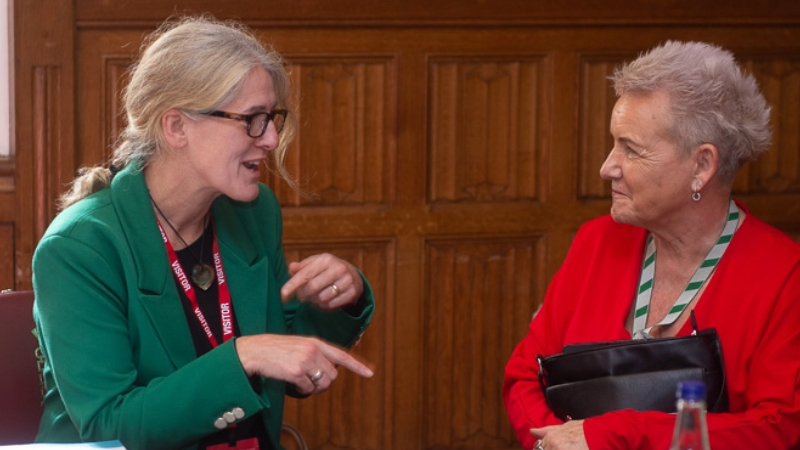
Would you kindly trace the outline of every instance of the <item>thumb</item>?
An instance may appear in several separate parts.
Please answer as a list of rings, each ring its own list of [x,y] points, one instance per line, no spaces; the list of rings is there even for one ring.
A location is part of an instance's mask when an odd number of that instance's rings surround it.
[[[530,431],[531,435],[538,439],[541,439],[545,437],[546,433],[546,429],[544,428],[531,428]]]

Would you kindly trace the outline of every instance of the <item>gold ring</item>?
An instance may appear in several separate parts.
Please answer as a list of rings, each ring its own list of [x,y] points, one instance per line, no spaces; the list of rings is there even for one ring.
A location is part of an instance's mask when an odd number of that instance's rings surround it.
[[[321,369],[318,369],[313,375],[309,376],[309,379],[314,383],[319,380],[323,377],[324,373]]]
[[[335,296],[338,296],[340,289],[337,285],[337,284],[334,283],[330,286],[335,298]]]

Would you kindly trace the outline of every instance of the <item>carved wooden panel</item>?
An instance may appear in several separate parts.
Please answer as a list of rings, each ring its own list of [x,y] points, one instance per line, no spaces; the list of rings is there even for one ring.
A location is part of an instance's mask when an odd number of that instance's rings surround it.
[[[610,184],[599,176],[599,170],[613,146],[613,139],[609,131],[610,116],[617,99],[608,77],[612,75],[615,68],[627,59],[633,59],[635,55],[621,56],[617,54],[605,55],[580,55],[580,81],[578,103],[578,116],[577,133],[579,137],[578,147],[577,170],[578,195],[579,199],[610,197]]]
[[[394,347],[392,321],[394,314],[394,269],[395,251],[393,241],[379,241],[300,244],[289,244],[285,246],[286,262],[299,261],[311,255],[327,252],[334,254],[352,263],[364,273],[374,292],[376,307],[372,322],[359,343],[350,353],[373,369],[376,375],[369,379],[364,379],[344,369],[339,369],[339,376],[332,388],[324,393],[303,400],[287,399],[284,421],[292,424],[302,431],[310,448],[321,449],[382,449],[388,447],[387,423],[392,419],[394,391],[390,387],[394,383],[391,371]]]
[[[15,227],[13,222],[4,222],[0,224],[0,290],[5,289],[15,289],[15,266],[14,249]]]
[[[311,27],[321,23],[327,26],[365,26],[379,24],[385,26],[450,26],[463,23],[510,27],[517,24],[554,25],[563,23],[589,26],[595,24],[624,26],[633,23],[643,23],[648,26],[654,23],[708,26],[735,23],[796,23],[800,17],[800,9],[795,0],[771,0],[766,4],[749,0],[718,0],[699,2],[695,0],[660,0],[634,5],[628,0],[572,0],[567,7],[559,2],[541,2],[533,3],[508,0],[388,0],[377,2],[365,2],[361,0],[341,0],[334,2],[323,0],[295,0],[290,7],[278,0],[264,0],[256,2],[232,2],[228,0],[194,0],[190,2],[177,2],[169,0],[75,0],[77,18],[87,21],[151,20],[181,13],[209,12],[215,14],[279,24],[290,23]]]
[[[51,219],[55,214],[55,206],[52,199],[61,191],[61,181],[58,168],[62,165],[62,153],[59,147],[62,142],[58,125],[63,113],[60,107],[59,99],[61,95],[61,68],[56,66],[40,66],[33,69],[33,127],[34,139],[33,146],[36,198],[36,235],[41,236],[49,224]]]
[[[512,59],[472,56],[468,57],[432,57],[429,66],[429,98],[430,118],[428,123],[430,176],[428,197],[430,202],[483,202],[537,200],[544,194],[537,189],[541,174],[540,159],[544,144],[541,123],[547,119],[544,115],[545,95],[542,83],[543,57],[523,57]]]
[[[99,91],[101,95],[100,103],[105,108],[101,118],[100,130],[104,133],[101,137],[101,143],[104,143],[103,161],[111,160],[113,152],[113,147],[117,138],[125,126],[125,118],[122,105],[122,92],[129,80],[128,69],[132,62],[132,58],[114,52],[101,55],[101,61],[102,75],[99,79],[102,87]]]
[[[766,98],[772,109],[771,126],[773,133],[772,145],[768,151],[760,156],[756,161],[745,166],[737,178],[734,189],[736,194],[749,194],[758,193],[763,194],[800,193],[800,58],[783,56],[761,57],[740,59],[745,67],[755,76]]]
[[[141,40],[148,29],[144,28],[139,30],[109,30],[95,29],[83,30],[78,35],[81,62],[76,69],[78,90],[76,93],[79,116],[78,126],[81,131],[78,135],[78,144],[76,149],[78,166],[92,166],[105,163],[111,158],[113,145],[124,125],[121,104],[121,93],[128,80],[127,70],[139,48]]]
[[[396,136],[396,61],[390,56],[345,56],[311,58],[290,56],[293,90],[300,103],[299,132],[288,153],[286,160],[287,168],[299,181],[303,189],[314,194],[314,198],[306,198],[288,189],[271,175],[270,185],[275,187],[282,204],[288,206],[311,204],[320,206],[386,204],[394,200]]]
[[[424,304],[424,336],[423,449],[445,448],[484,449],[516,448],[516,440],[507,421],[501,396],[503,369],[510,353],[526,332],[527,325],[538,305],[536,299],[542,297],[546,283],[543,276],[546,242],[542,236],[503,239],[445,239],[428,241],[426,252],[428,274],[426,300]]]

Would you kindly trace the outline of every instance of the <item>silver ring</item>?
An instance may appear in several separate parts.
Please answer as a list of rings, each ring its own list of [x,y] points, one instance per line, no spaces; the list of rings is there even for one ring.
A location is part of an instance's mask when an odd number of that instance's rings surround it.
[[[330,287],[332,291],[334,296],[338,296],[340,289],[337,285],[338,284],[333,283]]]
[[[324,373],[321,369],[318,369],[313,375],[309,376],[309,379],[314,383],[319,380],[323,377]]]
[[[537,440],[535,447],[534,446],[533,450],[544,450],[544,448],[542,444],[543,443],[542,440]]]

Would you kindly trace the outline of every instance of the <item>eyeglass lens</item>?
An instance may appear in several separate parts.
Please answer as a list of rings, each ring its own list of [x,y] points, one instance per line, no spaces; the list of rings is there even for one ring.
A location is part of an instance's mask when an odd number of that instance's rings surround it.
[[[280,133],[284,127],[286,113],[282,110],[277,110],[270,113],[263,113],[254,115],[248,128],[248,134],[252,137],[259,137],[263,135],[267,128],[271,120],[275,127],[276,132]]]

